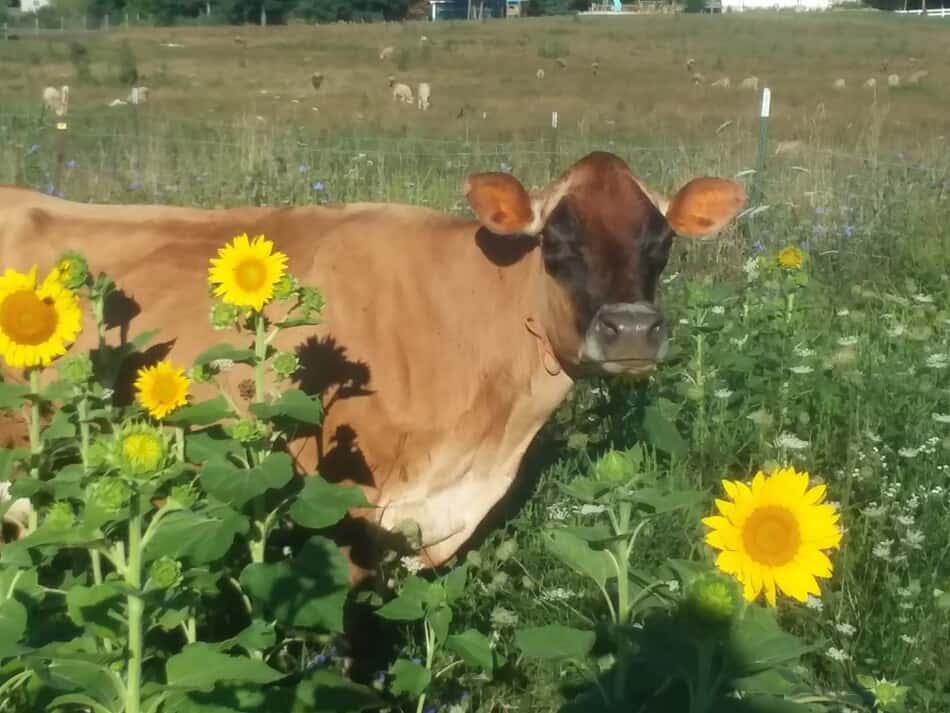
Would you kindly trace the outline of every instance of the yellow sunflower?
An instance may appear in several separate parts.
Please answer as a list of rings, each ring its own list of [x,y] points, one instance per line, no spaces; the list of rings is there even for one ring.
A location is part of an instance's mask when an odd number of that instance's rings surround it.
[[[137,373],[135,384],[137,400],[154,418],[161,419],[171,412],[187,403],[188,390],[191,382],[182,369],[177,367],[165,360],[153,366],[140,369]]]
[[[36,265],[26,274],[8,269],[0,278],[0,354],[11,368],[45,367],[64,354],[81,330],[82,314],[78,297],[64,286],[58,278],[58,270],[53,271],[37,286],[37,269]]]
[[[760,470],[754,477],[750,487],[739,481],[721,481],[730,500],[715,500],[720,515],[703,519],[703,523],[712,528],[705,538],[708,544],[720,551],[715,564],[721,570],[736,577],[743,585],[745,598],[751,602],[764,590],[769,605],[776,606],[776,588],[803,603],[809,594],[818,596],[820,591],[815,578],[829,578],[832,573],[832,563],[823,551],[839,547],[842,535],[838,523],[838,514],[832,506],[823,502],[826,491],[824,484],[808,489],[809,475],[787,466],[766,477]]]
[[[778,253],[778,262],[781,267],[791,270],[797,270],[802,267],[804,260],[804,253],[796,247],[791,246],[783,249]]]
[[[117,438],[118,446],[117,452],[118,462],[124,472],[130,475],[143,475],[154,472],[161,466],[166,454],[166,442],[161,431],[146,424],[135,424],[128,427],[119,433]]]
[[[210,259],[209,282],[215,286],[214,294],[222,298],[225,303],[242,307],[250,307],[259,312],[273,296],[275,287],[284,275],[288,256],[280,252],[273,252],[273,243],[260,235],[250,240],[245,233],[234,238],[232,242],[218,250],[218,257]]]

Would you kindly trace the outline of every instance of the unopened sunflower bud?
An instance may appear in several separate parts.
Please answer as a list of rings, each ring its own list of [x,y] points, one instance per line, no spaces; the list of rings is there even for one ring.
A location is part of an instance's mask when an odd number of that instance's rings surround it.
[[[240,307],[222,302],[215,302],[212,304],[210,316],[212,327],[217,330],[221,330],[232,329],[239,318],[241,313]]]
[[[167,589],[172,587],[180,581],[182,568],[180,562],[169,557],[163,556],[153,562],[149,569],[149,578],[153,586],[159,589]]]
[[[154,474],[163,467],[167,453],[167,441],[162,431],[146,424],[133,424],[124,428],[117,433],[114,457],[116,466],[126,475],[136,478],[141,478]]]
[[[214,377],[216,372],[210,365],[204,364],[192,366],[187,375],[196,383],[210,383]]]
[[[55,268],[59,277],[60,281],[67,289],[74,290],[78,289],[86,284],[89,276],[88,265],[85,258],[79,253],[72,251],[68,251],[60,258]]]
[[[198,495],[194,489],[189,486],[176,485],[171,488],[168,499],[175,504],[179,505],[184,508],[190,508],[197,500]]]
[[[325,305],[325,301],[320,291],[314,288],[302,287],[300,291],[301,306],[300,308],[306,318],[311,319],[317,317],[322,311]]]
[[[225,425],[225,431],[230,437],[243,443],[249,443],[259,439],[265,434],[262,424],[255,421],[245,420],[240,420]]]
[[[76,385],[86,384],[93,377],[93,367],[91,359],[88,353],[80,353],[63,360],[58,366],[60,374],[64,381]]]
[[[609,482],[621,482],[627,480],[632,474],[632,465],[628,456],[622,452],[616,451],[610,451],[598,460],[594,467],[595,475],[598,480]]]
[[[128,504],[131,492],[128,485],[121,478],[111,476],[102,479],[93,484],[90,490],[89,499],[104,510],[111,513],[116,512]]]
[[[294,276],[289,274],[284,274],[283,276],[274,287],[273,294],[274,299],[280,302],[288,301],[296,295],[299,288],[299,284]]]
[[[75,517],[71,505],[66,502],[56,502],[50,508],[45,519],[44,524],[50,527],[60,529],[71,529],[75,523]]]
[[[271,365],[275,373],[282,378],[289,378],[298,371],[300,364],[298,357],[294,354],[290,352],[277,352],[271,361]]]
[[[742,604],[741,595],[736,581],[726,575],[715,572],[709,572],[698,577],[689,584],[683,604],[686,614],[701,623],[716,626],[727,625],[739,612]]]

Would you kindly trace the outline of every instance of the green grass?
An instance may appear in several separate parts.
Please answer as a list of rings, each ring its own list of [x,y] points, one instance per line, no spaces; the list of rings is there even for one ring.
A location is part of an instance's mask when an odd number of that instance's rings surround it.
[[[452,626],[489,632],[511,664],[490,684],[470,674],[437,678],[428,700],[439,711],[554,711],[566,701],[565,684],[577,681],[577,670],[567,664],[521,662],[512,642],[514,626],[552,623],[588,627],[606,616],[601,594],[556,561],[542,545],[541,528],[556,521],[589,525],[597,515],[583,514],[566,500],[560,486],[589,471],[593,461],[608,448],[653,442],[644,427],[644,408],[657,404],[688,444],[680,455],[657,451],[647,476],[672,487],[707,489],[704,506],[660,518],[641,535],[634,557],[636,567],[657,574],[669,558],[711,560],[700,521],[720,494],[720,479],[745,479],[777,463],[791,462],[828,486],[830,500],[838,502],[846,534],[819,608],[782,604],[782,625],[818,647],[803,659],[829,696],[845,690],[862,674],[909,686],[905,710],[938,713],[950,710],[950,608],[950,544],[947,514],[950,491],[950,244],[946,227],[950,154],[941,136],[914,133],[915,159],[895,155],[887,134],[888,113],[880,106],[857,117],[851,135],[816,118],[801,123],[802,153],[771,158],[763,181],[765,208],[713,242],[677,241],[660,298],[674,328],[674,350],[668,363],[645,385],[596,380],[581,384],[529,451],[524,481],[471,556],[476,578]],[[464,211],[460,185],[469,172],[508,168],[527,185],[541,185],[593,147],[622,155],[638,175],[666,192],[701,174],[735,176],[755,164],[755,136],[748,125],[651,141],[643,134],[593,137],[583,131],[564,130],[555,147],[542,131],[487,138],[480,132],[440,139],[399,127],[319,128],[302,121],[227,121],[195,114],[170,119],[159,110],[102,115],[102,109],[79,108],[71,118],[59,168],[56,131],[35,111],[0,116],[0,180],[61,191],[71,199],[220,206],[359,200],[402,201]],[[808,258],[798,278],[780,274],[772,265],[779,248],[801,246]],[[395,638],[407,655],[421,655],[418,629]],[[469,29],[451,26],[442,30],[464,48]],[[801,450],[782,446],[784,433],[808,443]],[[527,53],[570,40],[559,38],[526,46]],[[940,102],[928,94],[915,98],[931,110]],[[824,27],[837,33],[845,19],[829,19]],[[828,656],[831,649],[847,652],[843,663]],[[878,43],[896,43],[877,28]]]

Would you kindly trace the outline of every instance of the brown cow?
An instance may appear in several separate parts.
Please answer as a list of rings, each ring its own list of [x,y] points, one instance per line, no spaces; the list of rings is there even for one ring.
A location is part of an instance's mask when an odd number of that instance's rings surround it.
[[[81,205],[18,188],[0,188],[0,268],[27,269],[36,262],[44,272],[66,248],[86,254],[93,272],[103,271],[113,277],[135,308],[113,318],[124,325],[111,336],[161,329],[151,356],[184,365],[223,337],[208,325],[207,261],[236,233],[264,234],[289,256],[289,268],[306,284],[320,287],[327,299],[324,325],[286,331],[277,347],[299,352],[301,388],[324,399],[327,417],[320,432],[294,440],[291,451],[301,472],[319,471],[331,480],[360,483],[375,509],[354,514],[355,523],[379,535],[408,518],[420,525],[424,546],[419,555],[425,565],[437,566],[453,556],[511,485],[528,444],[579,377],[595,374],[646,374],[662,356],[668,343],[663,318],[655,303],[657,280],[667,261],[673,235],[711,236],[735,217],[746,198],[736,183],[716,178],[695,178],[668,200],[645,189],[619,157],[598,151],[583,158],[552,184],[532,196],[508,173],[470,175],[464,189],[476,219],[447,215],[426,208],[368,203],[316,207],[209,210],[161,206]],[[248,371],[238,365],[222,381],[237,402]],[[76,348],[89,349],[95,335],[89,321]],[[352,561],[371,567],[370,555],[345,547]],[[364,533],[351,545],[375,541]]]

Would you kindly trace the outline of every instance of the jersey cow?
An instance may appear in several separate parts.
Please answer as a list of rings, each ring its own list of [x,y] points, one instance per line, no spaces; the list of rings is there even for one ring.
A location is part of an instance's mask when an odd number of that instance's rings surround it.
[[[160,329],[151,359],[167,357],[182,366],[223,337],[208,324],[207,266],[219,247],[238,233],[264,234],[289,256],[289,268],[304,283],[321,288],[327,299],[323,325],[283,331],[278,348],[297,351],[302,364],[297,378],[302,389],[323,399],[327,413],[321,430],[297,437],[290,448],[300,473],[319,471],[330,480],[360,484],[374,508],[353,512],[340,541],[354,565],[354,580],[372,567],[372,554],[394,526],[411,519],[422,529],[422,564],[436,567],[454,555],[512,484],[527,446],[579,377],[609,374],[646,374],[664,356],[668,335],[656,299],[657,281],[667,262],[673,236],[711,236],[733,220],[746,201],[742,188],[730,180],[702,177],[689,182],[668,199],[638,181],[619,157],[598,151],[579,160],[551,184],[531,194],[509,173],[482,173],[469,176],[463,188],[475,219],[404,205],[361,203],[313,207],[210,209],[80,204],[17,188],[0,188],[0,268],[49,270],[65,249],[80,250],[94,271],[110,274],[135,308],[113,318],[110,341],[152,329]],[[222,377],[225,388],[240,403],[249,373],[238,365]],[[96,337],[90,321],[74,349],[89,349]]]

